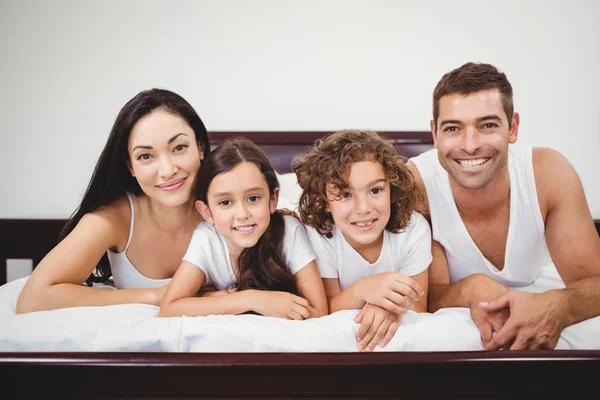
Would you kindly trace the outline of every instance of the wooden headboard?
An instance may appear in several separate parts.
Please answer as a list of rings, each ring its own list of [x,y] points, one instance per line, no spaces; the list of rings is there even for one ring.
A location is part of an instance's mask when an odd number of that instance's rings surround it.
[[[223,132],[209,132],[209,136],[212,146],[216,146],[224,139],[235,136],[243,136],[252,140],[262,148],[269,158],[277,172],[281,174],[291,172],[291,162],[294,156],[308,152],[317,139],[321,138],[331,132],[320,131],[302,132],[298,131],[278,132]],[[381,135],[387,138],[395,147],[399,153],[408,158],[418,155],[425,151],[433,148],[433,140],[430,131],[379,131]]]

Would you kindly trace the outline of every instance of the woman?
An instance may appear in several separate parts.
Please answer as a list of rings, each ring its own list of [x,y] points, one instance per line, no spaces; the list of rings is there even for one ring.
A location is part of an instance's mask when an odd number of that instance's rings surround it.
[[[22,313],[78,306],[95,306],[130,303],[160,304],[168,283],[180,264],[195,228],[201,221],[201,216],[194,209],[194,192],[199,166],[210,146],[205,126],[191,105],[179,95],[163,89],[152,89],[139,93],[122,108],[114,124],[104,149],[99,159],[81,204],[66,224],[58,244],[39,264],[26,282],[17,304],[17,313]],[[91,287],[93,282],[106,282],[112,275],[117,290],[104,290]]]

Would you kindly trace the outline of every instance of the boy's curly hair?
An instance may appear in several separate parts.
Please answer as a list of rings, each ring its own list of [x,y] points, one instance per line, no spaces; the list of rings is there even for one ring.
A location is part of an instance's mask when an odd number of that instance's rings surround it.
[[[406,165],[406,158],[398,153],[391,143],[375,131],[343,130],[328,135],[317,141],[309,153],[297,156],[292,160],[292,168],[296,174],[302,191],[299,202],[298,209],[302,222],[317,229],[319,233],[331,239],[334,221],[330,213],[326,211],[327,205],[327,187],[330,183],[340,192],[349,187],[348,178],[352,163],[366,161],[375,161],[381,164],[390,185],[391,213],[390,219],[385,227],[388,231],[396,233],[406,228],[410,221],[413,211],[424,212],[424,199],[416,183],[413,175]]]

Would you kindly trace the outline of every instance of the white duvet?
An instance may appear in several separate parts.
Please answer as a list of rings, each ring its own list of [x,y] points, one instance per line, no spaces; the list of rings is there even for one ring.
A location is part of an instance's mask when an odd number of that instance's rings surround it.
[[[353,320],[359,310],[340,311],[321,318],[297,321],[251,315],[159,318],[157,306],[136,304],[95,307],[78,307],[19,315],[15,315],[15,307],[18,296],[27,278],[23,278],[0,287],[0,351],[17,351],[22,352],[45,351],[186,352],[356,352],[355,336],[359,327]],[[377,347],[376,351],[459,351],[483,349],[478,330],[470,318],[468,308],[442,309],[435,313],[417,313],[410,311],[405,314],[395,336],[384,349]],[[557,348],[600,348],[599,322],[597,318],[565,329]]]

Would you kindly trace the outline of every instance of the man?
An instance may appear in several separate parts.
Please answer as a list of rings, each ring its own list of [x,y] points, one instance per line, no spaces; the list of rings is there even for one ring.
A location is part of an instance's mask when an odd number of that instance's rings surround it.
[[[491,65],[468,63],[444,75],[435,88],[433,98],[433,119],[430,123],[435,148],[410,160],[409,164],[426,196],[434,243],[434,260],[430,270],[429,304],[431,313],[443,307],[469,307],[486,349],[555,349],[564,328],[600,315],[600,239],[595,228],[580,179],[571,164],[557,151],[546,148],[530,148],[517,143],[520,116],[513,109],[512,87],[504,74]],[[600,318],[592,319],[595,332],[584,334],[574,326],[574,339],[559,347],[600,348]]]

